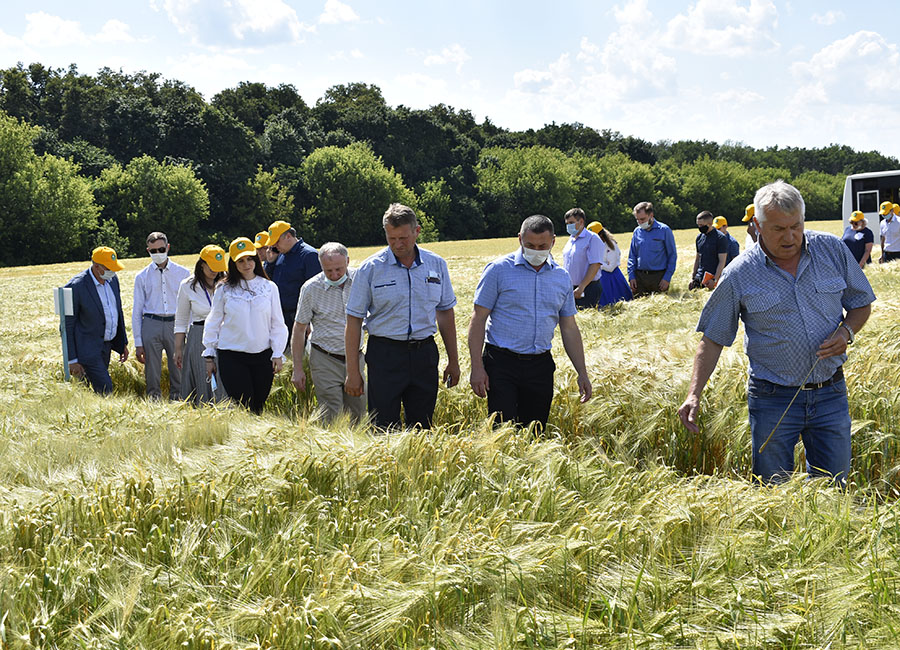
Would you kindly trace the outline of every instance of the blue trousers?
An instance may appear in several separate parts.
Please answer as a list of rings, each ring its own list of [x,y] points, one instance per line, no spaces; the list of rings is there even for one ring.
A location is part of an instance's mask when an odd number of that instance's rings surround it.
[[[797,387],[786,387],[751,377],[748,388],[748,403],[753,453],[753,474],[765,483],[775,483],[785,481],[794,470],[794,449],[798,440],[803,440],[808,475],[829,477],[844,485],[849,474],[851,454],[851,426],[846,385],[843,379],[831,385],[811,390],[801,390],[762,452],[760,448],[769,437],[797,390]]]

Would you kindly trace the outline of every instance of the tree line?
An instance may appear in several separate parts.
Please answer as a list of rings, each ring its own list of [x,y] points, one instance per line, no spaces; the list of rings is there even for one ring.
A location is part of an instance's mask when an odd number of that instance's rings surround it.
[[[560,223],[567,208],[577,205],[615,232],[633,228],[630,206],[641,200],[653,201],[659,218],[673,227],[690,227],[698,211],[706,209],[736,220],[757,187],[780,176],[793,183],[805,194],[809,219],[837,218],[845,174],[900,167],[896,158],[834,144],[821,148],[753,148],[740,143],[699,141],[655,142],[579,124],[548,124],[537,130],[512,131],[440,103],[424,110],[388,106],[378,86],[360,82],[334,86],[310,106],[292,86],[245,82],[216,94],[209,102],[188,84],[146,72],[128,74],[103,67],[95,76],[35,63],[0,70],[0,238],[11,245],[0,249],[0,265],[28,264],[79,259],[98,241],[114,246],[124,255],[143,253],[143,239],[150,230],[165,230],[181,253],[240,234],[251,235],[279,218],[290,222],[314,245],[333,238],[354,246],[381,242],[380,214],[390,201],[407,202],[422,216],[426,238],[463,239],[511,235],[524,215],[543,212]]]

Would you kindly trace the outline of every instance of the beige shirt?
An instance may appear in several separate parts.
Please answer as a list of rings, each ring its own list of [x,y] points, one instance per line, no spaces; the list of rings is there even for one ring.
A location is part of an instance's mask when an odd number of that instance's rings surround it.
[[[311,342],[331,353],[345,355],[344,333],[346,318],[346,306],[356,269],[347,269],[348,279],[338,287],[329,286],[323,271],[308,280],[301,289],[295,318],[296,322],[312,324]],[[363,344],[361,336],[359,347]]]

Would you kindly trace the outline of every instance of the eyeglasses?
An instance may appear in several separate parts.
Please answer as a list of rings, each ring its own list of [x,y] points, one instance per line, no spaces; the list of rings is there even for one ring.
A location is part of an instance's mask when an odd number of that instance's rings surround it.
[[[158,248],[148,248],[149,253],[154,254],[159,253],[163,253],[167,252],[167,247],[162,247]]]

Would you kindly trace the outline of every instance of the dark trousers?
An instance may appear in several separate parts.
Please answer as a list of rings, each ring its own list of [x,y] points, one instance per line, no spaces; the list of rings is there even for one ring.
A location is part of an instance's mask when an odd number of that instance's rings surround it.
[[[659,292],[659,285],[663,278],[666,270],[652,271],[635,270],[635,278],[637,286],[633,297],[637,297]]]
[[[884,251],[883,255],[886,262],[889,262],[900,258],[900,251]]]
[[[111,341],[104,342],[99,356],[86,358],[88,359],[78,358],[84,370],[85,376],[90,383],[93,390],[100,394],[107,394],[112,392],[112,382],[108,369],[111,353]]]
[[[260,414],[271,389],[274,376],[272,365],[272,350],[268,349],[258,353],[250,353],[219,349],[218,354],[218,374],[226,393],[232,398],[256,414]]]
[[[542,427],[546,427],[553,395],[553,377],[555,370],[555,364],[550,352],[534,355],[521,355],[487,343],[483,355],[483,363],[489,379],[489,389],[487,394],[488,408],[490,412],[499,414],[500,421],[514,421],[520,424],[526,425],[533,421],[539,422]]]
[[[583,293],[582,298],[575,299],[576,308],[597,308],[599,303],[602,292],[602,287],[598,276],[598,279],[588,284]]]
[[[396,341],[381,337],[369,336],[365,356],[368,378],[367,384],[368,412],[373,415],[376,426],[383,428],[400,426],[400,408],[402,403],[407,427],[418,425],[430,429],[437,396],[439,351],[433,337],[417,341]]]

